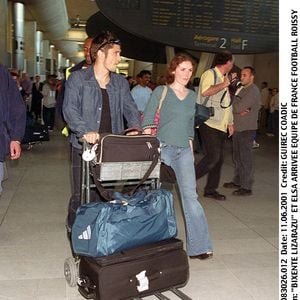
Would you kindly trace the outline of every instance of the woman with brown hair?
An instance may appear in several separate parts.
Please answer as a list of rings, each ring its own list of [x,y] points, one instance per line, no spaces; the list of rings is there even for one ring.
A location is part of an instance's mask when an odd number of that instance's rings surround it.
[[[194,67],[194,62],[192,58],[185,54],[177,54],[171,61],[167,70],[167,77],[168,89],[160,111],[160,118],[157,136],[161,143],[161,160],[167,165],[173,168],[176,175],[181,197],[186,225],[187,237],[187,254],[192,258],[206,259],[212,256],[212,244],[209,237],[208,228],[206,217],[197,195],[196,188],[196,181],[194,169],[193,144],[194,132],[194,120],[196,97],[196,93],[190,90],[186,87],[193,73]],[[152,128],[156,126],[153,121],[163,90],[163,86],[159,86],[153,92],[144,112],[143,129],[145,134],[149,134]]]

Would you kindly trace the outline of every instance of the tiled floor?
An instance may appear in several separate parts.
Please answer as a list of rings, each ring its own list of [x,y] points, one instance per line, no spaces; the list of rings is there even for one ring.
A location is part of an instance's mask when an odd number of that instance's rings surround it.
[[[64,138],[54,133],[50,142],[35,146],[30,151],[25,150],[19,163],[8,163],[9,178],[4,184],[4,191],[0,200],[0,300],[76,300],[83,299],[74,288],[67,286],[63,272],[64,259],[71,255],[64,225],[69,192],[68,144]],[[201,197],[201,202],[205,209],[209,224],[209,229],[214,245],[214,258],[206,261],[190,261],[190,276],[188,284],[183,289],[193,300],[277,300],[278,230],[278,159],[277,143],[274,138],[260,136],[261,147],[255,150],[256,164],[256,177],[253,196],[242,198],[230,196],[231,191],[221,188],[219,191],[227,195],[228,201],[219,202]],[[233,167],[230,154],[230,143],[228,143],[222,177],[222,182],[230,180],[233,173]],[[179,237],[184,239],[184,228],[179,204],[176,196],[176,206],[178,214]],[[200,194],[203,194],[204,178],[198,182]],[[146,297],[150,300],[155,297]]]

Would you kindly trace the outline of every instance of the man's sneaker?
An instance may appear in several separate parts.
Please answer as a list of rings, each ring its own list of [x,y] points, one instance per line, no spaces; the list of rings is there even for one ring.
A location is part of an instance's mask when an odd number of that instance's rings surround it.
[[[204,197],[210,198],[221,201],[225,201],[226,200],[226,196],[221,194],[216,191],[209,193],[205,192],[204,195]]]
[[[269,137],[273,137],[276,136],[272,133],[267,133],[265,134]]]
[[[252,148],[255,149],[260,147],[259,143],[257,143],[254,139],[253,143]]]
[[[238,185],[233,182],[227,182],[223,184],[223,187],[226,188],[236,188],[236,189],[240,188],[240,185]]]
[[[237,190],[233,191],[233,193],[232,194],[236,196],[248,196],[252,195],[252,191],[248,189],[240,188]]]

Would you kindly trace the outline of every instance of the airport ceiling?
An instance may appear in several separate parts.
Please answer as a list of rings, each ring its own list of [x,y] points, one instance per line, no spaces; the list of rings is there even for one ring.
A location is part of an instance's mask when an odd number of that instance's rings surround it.
[[[82,61],[84,57],[83,48],[83,42],[87,35],[94,36],[98,32],[104,29],[113,31],[122,41],[122,54],[127,58],[159,63],[166,63],[166,54],[165,45],[138,37],[126,32],[119,27],[115,25],[101,13],[95,0],[22,0],[25,6],[25,21],[37,21],[37,29],[43,32],[44,36],[43,38],[50,41],[50,44],[54,45],[56,50],[60,51],[65,58],[69,58],[71,62],[76,63]],[[79,27],[73,26],[78,15],[81,23]],[[191,51],[188,52],[197,60],[198,54]],[[11,0],[14,2],[20,2],[20,0]],[[182,49],[176,48],[175,51],[179,51]]]
[[[23,2],[25,6],[25,21],[37,21],[37,30],[43,31],[44,38],[50,41],[55,47],[59,51],[63,54],[65,58],[69,58],[72,62],[77,63],[83,59],[83,42],[87,35],[85,29],[85,25],[90,16],[91,16],[100,10],[99,9],[95,1],[91,0],[30,0],[14,1],[15,2]],[[77,16],[79,16],[80,22],[79,27],[74,27]]]

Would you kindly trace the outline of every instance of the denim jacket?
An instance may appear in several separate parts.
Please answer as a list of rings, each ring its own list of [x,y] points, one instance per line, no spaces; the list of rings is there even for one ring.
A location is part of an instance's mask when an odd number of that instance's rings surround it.
[[[102,98],[100,87],[95,77],[93,65],[88,68],[76,71],[71,74],[66,82],[63,109],[64,117],[71,131],[70,141],[73,147],[81,149],[81,145],[78,141],[84,134],[91,131],[98,132],[101,120]],[[121,134],[124,129],[124,116],[126,120],[128,127],[132,127],[141,128],[139,112],[130,92],[128,83],[124,77],[115,73],[110,73],[110,83],[106,86],[109,99],[110,110],[112,123],[112,133],[117,134]]]

